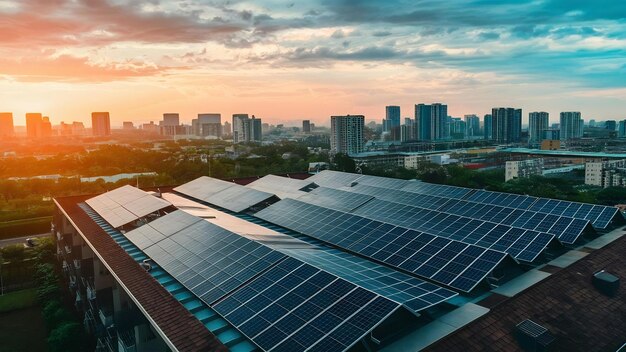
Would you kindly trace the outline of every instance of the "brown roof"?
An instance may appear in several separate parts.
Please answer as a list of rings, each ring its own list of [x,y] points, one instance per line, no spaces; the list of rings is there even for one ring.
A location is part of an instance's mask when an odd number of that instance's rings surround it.
[[[623,283],[615,297],[608,297],[599,292],[592,284],[592,276],[596,271],[604,270],[617,276],[623,281],[626,277],[626,235],[601,249],[597,250],[570,266],[560,270],[544,280],[513,297],[502,301],[484,316],[430,346],[427,351],[510,351],[521,350],[515,338],[514,331],[516,325],[527,318],[547,328],[556,338],[556,346],[558,351],[615,351],[626,342],[626,295]]]
[[[73,197],[56,198],[57,203],[61,206],[95,249],[128,289],[147,313],[179,351],[229,351],[226,347],[194,316],[148,273],[98,225],[77,205],[91,196],[73,196]]]

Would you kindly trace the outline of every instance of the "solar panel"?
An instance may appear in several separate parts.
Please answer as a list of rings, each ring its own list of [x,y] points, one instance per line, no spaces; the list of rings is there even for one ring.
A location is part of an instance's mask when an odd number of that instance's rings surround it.
[[[475,190],[472,189],[446,185],[432,184],[418,181],[414,181],[406,184],[401,190],[417,193],[429,195],[433,195],[445,197],[449,198],[453,198],[462,199]]]
[[[617,208],[599,205],[595,205],[551,199],[540,198],[530,206],[529,210],[544,213],[555,215],[562,215],[582,219],[589,220],[596,229],[606,229],[616,216],[621,216]]]
[[[262,349],[267,351],[322,350],[327,346],[333,346],[335,351],[347,350],[401,306],[399,304],[361,288],[293,258],[287,258],[249,283],[215,305],[215,310],[239,329]]]
[[[134,187],[127,185],[105,193],[87,200],[86,203],[114,228],[117,228],[155,212],[170,206],[170,203],[162,199],[153,196],[148,193]]]
[[[297,197],[306,193],[302,190],[312,187],[313,182],[308,180],[302,180],[272,175],[267,175],[251,183],[246,185],[246,187],[277,195],[280,198]]]
[[[496,192],[477,190],[466,198],[466,200],[481,203],[490,204],[519,209],[528,209],[538,198],[529,196]]]
[[[489,222],[473,220],[473,219],[407,205],[375,199],[355,210],[354,214],[423,232],[444,237],[465,243],[478,245],[483,247],[505,252],[520,260],[531,261],[535,260],[555,236],[547,234],[539,236],[539,232],[528,230],[516,229],[510,226]],[[532,254],[527,248],[535,250]]]
[[[274,194],[265,192],[228,182],[204,176],[178,187],[174,189],[175,191],[192,198],[224,208],[234,212],[240,212],[274,197]]]
[[[350,185],[363,175],[359,174],[347,173],[329,170],[325,170],[308,178],[307,181],[311,181],[320,186],[331,188],[337,188]]]
[[[366,203],[374,197],[352,192],[348,192],[324,187],[319,187],[297,198],[299,200],[307,203],[314,204],[337,210],[348,212]]]
[[[436,236],[431,235],[351,214],[344,213],[291,199],[285,199],[255,214],[259,218],[304,234],[320,240],[442,284],[462,291],[469,292],[494,270],[505,257],[505,253]]]
[[[389,189],[401,189],[413,181],[410,181],[385,177],[374,176],[368,175],[364,175],[355,181],[358,184],[374,186]]]

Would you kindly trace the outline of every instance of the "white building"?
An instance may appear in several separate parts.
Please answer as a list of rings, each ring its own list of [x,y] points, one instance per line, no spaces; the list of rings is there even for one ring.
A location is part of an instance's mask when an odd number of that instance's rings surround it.
[[[513,161],[507,161],[506,165],[505,182],[516,178],[524,178],[529,177],[533,175],[542,175],[544,163],[543,159],[527,159],[529,160]]]
[[[596,162],[587,162],[585,165],[585,184],[590,185],[600,186],[604,188],[615,186],[624,186],[626,182],[626,159],[622,159],[620,160],[616,160]]]
[[[364,126],[364,115],[348,115],[346,116],[331,116],[331,131],[330,142],[331,146],[330,150],[332,154],[340,153],[349,154],[355,154],[363,152],[364,140],[363,134]]]

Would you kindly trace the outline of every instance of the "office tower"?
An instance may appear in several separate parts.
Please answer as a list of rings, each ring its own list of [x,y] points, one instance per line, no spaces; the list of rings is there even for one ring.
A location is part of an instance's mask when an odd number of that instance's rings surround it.
[[[262,140],[262,135],[263,129],[262,125],[262,120],[257,118],[253,115],[252,114],[252,118],[250,120],[250,141],[259,142]]]
[[[41,124],[40,135],[37,137],[46,138],[52,136],[52,126],[48,116],[43,116],[42,119]]]
[[[605,129],[612,131],[615,131],[617,126],[616,121],[614,120],[609,120],[605,121]]]
[[[205,113],[197,115],[197,119],[192,120],[192,124],[193,134],[197,136],[211,137],[215,137],[219,138],[222,134],[221,114],[217,113]]]
[[[466,127],[465,137],[472,137],[479,136],[480,134],[480,120],[478,116],[474,114],[469,114],[471,115],[466,115],[464,116],[464,120]]]
[[[233,136],[233,142],[237,143],[249,141],[249,118],[248,114],[233,114],[232,120]]]
[[[522,111],[521,109],[507,108],[492,108],[492,132],[494,141],[501,143],[516,143],[521,141],[521,120]]]
[[[392,140],[397,141],[395,140],[400,140],[400,123],[401,120],[400,115],[400,106],[386,106],[386,117],[383,122],[384,126],[384,130],[390,134]]]
[[[0,137],[4,137],[13,136],[14,132],[13,116],[12,113],[8,112],[3,112],[1,113],[0,114]]]
[[[549,128],[549,114],[546,112],[530,112],[529,115],[529,143],[539,143],[543,138],[543,131]]]
[[[560,112],[560,140],[567,140],[574,139],[582,137],[581,124],[581,112]]]
[[[449,137],[449,125],[447,111],[447,105],[438,103],[431,104],[433,105],[419,104],[415,105],[415,118],[416,136],[419,141],[441,140]]]
[[[41,127],[43,121],[41,113],[26,113],[26,122],[27,138],[37,138],[41,136],[41,131],[42,125]]]
[[[224,135],[230,135],[232,132],[232,124],[227,121],[225,121],[223,127],[222,131]]]
[[[626,136],[626,120],[621,120],[620,122],[619,120],[618,133],[618,137],[623,138],[625,138]]]
[[[302,131],[305,133],[310,133],[311,131],[311,127],[310,120],[303,120],[302,123]]]
[[[331,149],[331,153],[357,154],[363,151],[364,139],[363,135],[364,123],[364,115],[348,115],[346,116],[331,116],[331,134],[330,139]]]
[[[95,136],[106,136],[111,134],[110,125],[110,119],[109,112],[92,112],[92,134]]]
[[[484,114],[483,127],[484,139],[489,140],[493,139],[493,129],[492,131],[493,123],[493,119],[491,114],[486,114],[485,116]]]
[[[134,125],[132,121],[124,121],[123,124],[123,129],[126,130],[133,130],[135,129]]]
[[[163,120],[159,122],[160,130],[162,135],[170,136],[174,136],[182,133],[178,133],[181,132],[179,127],[180,125],[180,117],[178,113],[163,113]]]

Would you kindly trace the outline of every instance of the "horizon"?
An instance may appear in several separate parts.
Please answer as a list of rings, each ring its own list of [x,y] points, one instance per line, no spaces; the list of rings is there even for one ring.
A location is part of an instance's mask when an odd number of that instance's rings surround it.
[[[136,3],[123,1],[109,2],[56,1],[52,2],[0,0],[0,21],[2,28],[0,70],[0,110],[13,112],[16,126],[22,124],[25,112],[38,111],[55,123],[79,121],[89,124],[91,111],[110,111],[113,126],[126,121],[159,121],[165,111],[179,111],[182,121],[188,121],[204,110],[219,111],[226,120],[235,113],[253,114],[271,124],[307,119],[321,126],[331,115],[362,114],[369,121],[383,119],[385,105],[402,106],[402,117],[413,117],[412,105],[419,103],[445,102],[452,117],[475,114],[481,117],[497,105],[521,108],[524,112],[549,111],[553,123],[561,111],[580,111],[585,120],[618,120],[626,118],[626,22],[626,8],[619,1],[581,2],[546,1],[510,2],[463,1],[453,7],[444,3],[394,1],[320,1],[303,3],[265,1],[212,4],[201,1]]]

